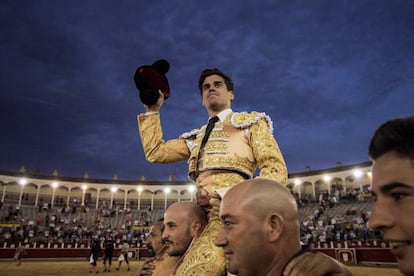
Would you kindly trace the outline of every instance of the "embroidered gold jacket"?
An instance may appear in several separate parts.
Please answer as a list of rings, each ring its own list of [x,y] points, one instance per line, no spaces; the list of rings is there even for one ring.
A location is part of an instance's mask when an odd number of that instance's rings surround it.
[[[252,178],[257,167],[260,171],[259,177],[271,178],[285,185],[287,178],[287,168],[283,157],[272,133],[273,131],[272,120],[264,113],[252,112],[232,113],[226,116],[225,120],[216,124],[198,160],[201,141],[204,135],[206,126],[188,132],[175,139],[164,141],[160,120],[159,113],[142,114],[137,117],[144,153],[149,162],[168,163],[188,160],[188,170],[190,178],[196,182],[197,190],[197,203],[204,208],[209,209],[209,222],[200,237],[195,240],[179,262],[173,275],[200,275],[219,276],[226,275],[224,254],[223,249],[214,245],[214,240],[220,226],[217,210],[221,200],[217,193],[218,189],[230,187],[246,178]],[[203,206],[203,197],[210,203]]]
[[[141,114],[137,117],[144,152],[148,161],[159,163],[169,163],[187,160],[189,177],[196,182],[198,175],[208,171],[217,170],[235,172],[247,178],[252,178],[257,167],[260,171],[259,177],[271,178],[283,184],[287,181],[287,170],[285,162],[278,145],[273,135],[273,128],[271,119],[264,113],[254,112],[231,112],[223,122],[217,122],[207,142],[199,160],[197,160],[201,142],[206,126],[188,132],[175,139],[164,141],[160,120],[159,113]]]

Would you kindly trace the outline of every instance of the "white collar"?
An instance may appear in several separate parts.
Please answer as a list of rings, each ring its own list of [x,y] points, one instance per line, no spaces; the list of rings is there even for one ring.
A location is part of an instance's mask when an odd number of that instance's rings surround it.
[[[219,118],[220,122],[223,122],[229,113],[230,114],[232,112],[233,112],[231,108],[228,108],[224,110],[217,114],[216,116]]]

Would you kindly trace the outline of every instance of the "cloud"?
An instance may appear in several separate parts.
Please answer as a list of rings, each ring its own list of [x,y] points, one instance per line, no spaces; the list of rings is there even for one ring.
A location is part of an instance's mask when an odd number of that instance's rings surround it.
[[[276,135],[292,171],[304,170],[306,165],[316,168],[334,166],[339,159],[344,163],[366,161],[365,147],[374,128],[388,118],[412,114],[413,62],[411,52],[414,47],[413,22],[414,1],[313,1],[311,5],[306,1],[264,1],[260,3],[245,1],[218,1],[200,2],[178,1],[152,1],[144,5],[138,1],[88,1],[52,2],[43,0],[25,3],[13,1],[2,2],[0,12],[2,36],[0,43],[0,88],[2,136],[0,169],[15,169],[24,163],[28,169],[48,173],[57,167],[62,173],[80,177],[86,169],[92,177],[110,177],[117,172],[121,178],[136,179],[145,174],[148,179],[167,179],[169,174],[177,174],[179,179],[186,179],[186,162],[171,165],[150,164],[145,160],[137,131],[136,114],[144,111],[133,81],[133,75],[138,65],[149,64],[160,58],[169,59],[171,66],[168,75],[172,93],[162,108],[161,115],[165,138],[169,139],[207,123],[207,114],[202,106],[197,84],[199,73],[205,68],[219,68],[234,77],[236,98],[233,104],[234,111],[253,110],[265,112],[273,118]]]

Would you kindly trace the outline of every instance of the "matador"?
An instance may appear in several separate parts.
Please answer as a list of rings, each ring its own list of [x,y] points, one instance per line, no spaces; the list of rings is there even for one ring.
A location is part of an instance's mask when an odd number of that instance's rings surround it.
[[[273,134],[273,127],[271,118],[263,112],[234,112],[231,108],[231,104],[235,96],[232,79],[218,69],[205,69],[201,74],[198,84],[202,99],[202,104],[206,109],[210,118],[219,117],[205,143],[201,149],[201,144],[206,131],[207,125],[201,127],[182,134],[179,138],[164,141],[159,111],[164,100],[163,93],[159,92],[160,96],[156,104],[149,106],[145,105],[147,113],[139,114],[137,118],[141,140],[146,158],[149,162],[162,163],[170,163],[187,160],[188,166],[188,176],[195,184],[197,189],[196,194],[197,203],[208,212],[209,221],[203,232],[197,239],[193,241],[175,269],[175,275],[226,275],[224,254],[221,248],[215,246],[214,241],[220,225],[218,214],[222,191],[245,179],[260,177],[273,179],[285,185],[287,178],[287,168],[282,154]]]

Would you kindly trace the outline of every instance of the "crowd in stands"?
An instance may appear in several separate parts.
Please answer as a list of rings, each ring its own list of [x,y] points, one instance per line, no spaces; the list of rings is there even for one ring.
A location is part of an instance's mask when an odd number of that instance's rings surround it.
[[[103,241],[111,237],[118,245],[125,241],[136,247],[142,247],[145,240],[148,234],[148,228],[152,219],[152,213],[149,209],[137,210],[132,210],[128,207],[124,209],[115,204],[110,209],[105,202],[99,209],[90,209],[87,204],[79,206],[65,206],[61,208],[52,208],[50,204],[40,205],[38,208],[26,206],[14,206],[16,205],[2,206],[8,210],[1,210],[0,245],[5,242],[10,243],[17,244],[21,242],[25,243],[47,244],[51,243],[66,244],[89,246],[93,240],[99,240]]]
[[[366,243],[368,241],[380,241],[381,237],[380,232],[369,229],[368,222],[370,214],[370,210],[374,202],[370,192],[362,192],[358,189],[351,190],[345,193],[334,189],[329,195],[327,192],[319,194],[316,201],[309,200],[309,195],[299,199],[298,195],[294,194],[298,202],[301,225],[301,239],[303,244],[314,246],[317,244],[328,244],[332,242],[341,242],[346,241],[350,244]]]
[[[99,209],[89,208],[88,203],[52,208],[50,204],[43,203],[36,207],[8,205],[1,208],[8,208],[7,212],[1,211],[1,221],[11,223],[16,226],[0,227],[0,244],[21,242],[42,244],[54,243],[77,244],[87,246],[95,239],[103,241],[110,237],[119,245],[125,240],[135,247],[142,247],[148,234],[148,226],[160,216],[154,217],[152,212],[148,208],[141,210],[133,210],[129,207],[125,208],[115,202],[110,206],[108,202],[102,201]],[[373,202],[368,193],[363,193],[358,190],[353,190],[346,193],[334,189],[329,195],[326,191],[317,196],[317,200],[310,200],[311,195],[305,195],[299,198],[298,194],[293,193],[298,202],[301,225],[301,240],[304,245],[311,245],[342,241],[353,243],[360,241],[365,242],[369,240],[381,240],[380,234],[369,229],[367,223]]]

